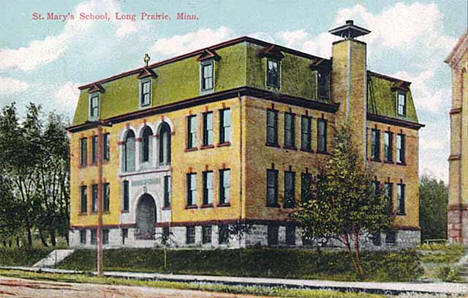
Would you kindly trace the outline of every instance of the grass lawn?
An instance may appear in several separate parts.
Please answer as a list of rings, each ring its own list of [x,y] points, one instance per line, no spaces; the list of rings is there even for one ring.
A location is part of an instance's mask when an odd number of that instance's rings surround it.
[[[148,281],[130,280],[114,278],[91,276],[91,275],[38,273],[9,270],[0,270],[0,276],[30,279],[37,280],[43,280],[64,282],[83,283],[105,284],[150,287],[198,290],[208,291],[265,296],[290,297],[335,297],[339,298],[343,297],[370,298],[385,297],[380,295],[363,293],[342,292],[321,290],[288,289],[282,288],[244,287],[240,286],[218,285],[213,284],[191,283],[156,281]]]
[[[0,266],[31,266],[40,260],[48,255],[54,248],[34,248],[30,249],[22,248],[12,248],[0,247]]]
[[[457,244],[424,244],[419,247],[420,258],[424,269],[423,279],[438,281],[459,282],[464,281],[460,275],[461,268],[457,267],[457,263],[464,254],[466,249],[463,245]]]
[[[113,271],[158,272],[181,274],[240,276],[292,278],[305,279],[320,279],[350,281],[358,280],[346,253],[342,251],[324,251],[320,253],[313,250],[291,249],[262,249],[224,250],[189,250],[185,249],[167,250],[167,268],[164,268],[163,249],[116,249],[104,251],[104,270]],[[419,257],[415,251],[408,250],[393,253],[383,252],[362,252],[362,263],[366,276],[363,280],[372,281],[406,281],[417,280],[423,271],[419,264]],[[96,271],[95,259],[96,260],[95,250],[78,250],[59,264],[58,268],[86,271]]]

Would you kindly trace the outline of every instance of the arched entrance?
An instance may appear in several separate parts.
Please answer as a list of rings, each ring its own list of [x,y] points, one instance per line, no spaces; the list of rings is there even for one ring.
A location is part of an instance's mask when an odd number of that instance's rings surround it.
[[[144,194],[139,200],[137,207],[136,214],[136,222],[137,226],[136,239],[154,239],[154,224],[156,221],[156,206],[154,200],[152,196],[148,194]]]

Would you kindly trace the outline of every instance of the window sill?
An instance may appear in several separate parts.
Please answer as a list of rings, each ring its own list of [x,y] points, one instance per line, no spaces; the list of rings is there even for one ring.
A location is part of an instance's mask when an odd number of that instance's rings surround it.
[[[318,155],[319,154],[329,155],[330,153],[326,151],[317,151]]]
[[[211,144],[209,145],[204,145],[200,147],[200,150],[209,149],[216,147],[215,146]]]
[[[221,203],[216,206],[218,207],[229,207],[232,205],[229,203]]]
[[[312,149],[302,148],[301,147],[300,151],[305,152],[313,153],[314,151]]]
[[[198,206],[196,205],[189,205],[184,208],[186,209],[198,209]]]
[[[129,213],[129,210],[121,210],[121,213]]]
[[[274,204],[276,205],[266,205],[266,207],[271,208],[280,208],[280,205],[278,204]]]
[[[78,216],[86,216],[87,214],[87,212],[82,212],[78,213]]]
[[[163,210],[171,210],[171,206],[169,205],[170,206],[166,206],[161,209]]]
[[[199,149],[196,147],[192,147],[194,148],[187,148],[186,147],[185,152],[187,152],[197,151]]]
[[[106,214],[110,214],[110,211],[104,211],[101,213]]]
[[[203,204],[199,207],[202,208],[213,208],[213,204],[211,203],[207,204]]]
[[[395,215],[399,216],[405,216],[408,214],[404,213],[397,212],[398,213]]]
[[[383,162],[386,164],[392,164],[393,166],[394,162],[391,160],[384,160]]]
[[[231,142],[225,142],[217,144],[217,147],[224,147],[232,145],[231,144]]]
[[[404,166],[408,165],[404,162],[397,162],[396,165]]]
[[[371,157],[371,161],[376,162],[381,162],[381,160],[380,159],[372,158]]]
[[[80,169],[86,168],[88,165],[87,164],[83,165],[81,164],[77,167]]]
[[[273,143],[265,143],[266,146],[280,148],[279,144],[275,143],[277,144]]]
[[[283,149],[288,150],[293,150],[297,151],[297,147],[293,146],[283,146]]]

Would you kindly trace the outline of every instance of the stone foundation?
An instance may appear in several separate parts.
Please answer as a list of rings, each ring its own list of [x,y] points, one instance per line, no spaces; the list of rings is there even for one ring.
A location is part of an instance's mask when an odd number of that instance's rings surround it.
[[[219,225],[211,225],[211,240],[204,244],[203,237],[202,226],[195,226],[195,234],[193,239],[193,243],[188,243],[187,231],[187,227],[183,226],[169,227],[170,238],[167,242],[166,247],[178,248],[182,247],[186,248],[209,249],[217,248],[262,247],[305,248],[315,248],[316,240],[311,240],[303,239],[301,230],[297,228],[293,228],[289,230],[289,235],[287,235],[287,226],[281,225],[253,224],[245,235],[240,240],[234,235],[230,235],[227,242],[220,243]],[[396,230],[393,235],[383,233],[374,236],[374,239],[364,238],[360,239],[360,245],[363,250],[391,250],[412,248],[420,244],[420,231],[416,230]],[[123,229],[114,228],[109,230],[109,242],[103,245],[104,249],[127,247],[135,248],[162,247],[166,245],[162,243],[163,228],[157,227],[154,239],[142,240],[136,239],[135,234],[135,228],[128,228],[127,236],[124,240],[124,234]],[[74,248],[94,248],[96,244],[91,244],[91,231],[86,229],[86,243],[81,243],[80,238],[80,230],[74,229],[69,231],[70,241],[70,246]],[[327,247],[332,248],[343,248],[343,244],[335,240],[328,242]]]

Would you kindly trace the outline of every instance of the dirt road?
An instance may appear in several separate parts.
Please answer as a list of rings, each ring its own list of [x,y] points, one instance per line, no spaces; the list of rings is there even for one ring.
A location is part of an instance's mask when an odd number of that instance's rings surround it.
[[[201,297],[259,297],[257,296],[238,295],[232,294],[186,290],[181,290],[160,288],[140,287],[109,285],[87,284],[71,283],[42,281],[21,279],[4,277],[0,276],[0,297],[46,297],[50,298],[55,297],[65,297],[69,298],[80,297],[168,297],[192,297],[196,298]]]

